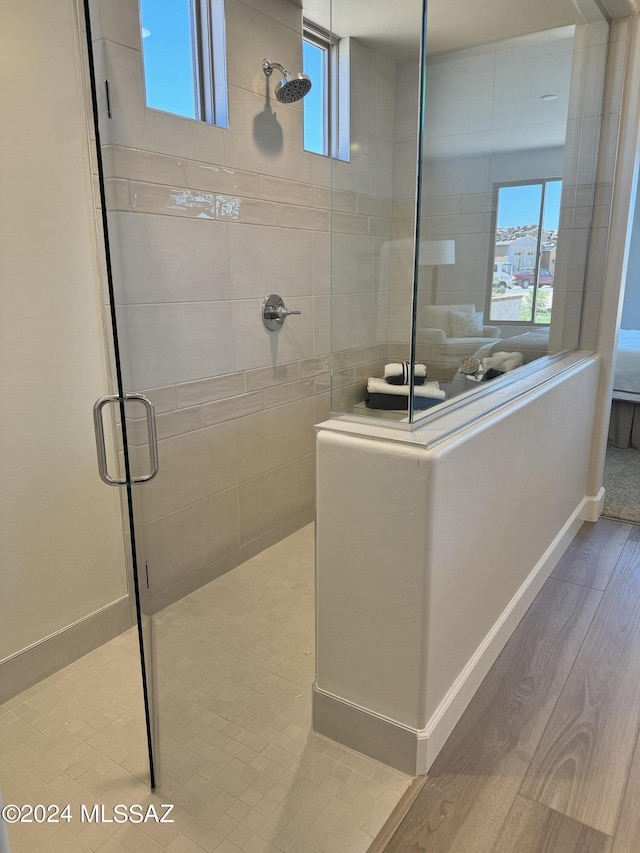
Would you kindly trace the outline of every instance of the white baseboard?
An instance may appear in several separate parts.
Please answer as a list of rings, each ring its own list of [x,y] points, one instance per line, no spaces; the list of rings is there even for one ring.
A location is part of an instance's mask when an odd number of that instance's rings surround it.
[[[0,704],[12,698],[16,695],[122,633],[134,624],[129,596],[125,596],[0,662]]]
[[[587,496],[584,500],[584,507],[582,517],[583,521],[597,522],[603,510],[604,506],[605,490],[602,486],[596,496]]]
[[[483,680],[545,582],[552,573],[561,557],[582,525],[586,498],[584,498],[568,519],[489,631],[445,696],[428,722],[424,732],[419,733],[420,739],[424,740],[425,768],[419,772],[425,773],[437,755]]]
[[[582,524],[593,499],[585,497],[574,511],[498,618],[439,704],[423,730],[413,729],[320,689],[314,683],[313,694],[313,727],[315,731],[404,772],[413,775],[426,774],[488,672]]]
[[[357,751],[413,776],[422,774],[417,769],[418,764],[417,753],[418,732],[395,721],[381,716],[320,689],[315,682],[313,686],[312,707],[313,714],[312,725],[314,731]]]

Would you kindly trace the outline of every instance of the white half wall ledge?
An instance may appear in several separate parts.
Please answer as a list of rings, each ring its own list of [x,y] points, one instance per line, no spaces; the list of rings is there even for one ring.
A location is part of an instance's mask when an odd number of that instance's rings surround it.
[[[531,387],[529,395],[515,389],[513,399],[429,446],[390,441],[387,429],[376,439],[371,424],[361,437],[328,422],[318,431],[317,562],[317,671],[313,694],[313,724],[316,731],[414,776],[426,773],[495,660],[584,521],[598,518],[604,492],[589,497],[586,491],[600,359],[596,356],[575,359],[559,374]],[[433,435],[435,422],[424,432]]]

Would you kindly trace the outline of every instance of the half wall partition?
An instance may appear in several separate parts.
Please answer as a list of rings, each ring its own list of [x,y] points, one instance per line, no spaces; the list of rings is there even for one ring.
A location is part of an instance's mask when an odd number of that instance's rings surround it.
[[[316,680],[314,687],[314,728],[322,733],[412,773],[426,773],[502,648],[584,521],[597,521],[604,491],[592,473],[600,358],[595,354],[603,285],[626,46],[623,22],[604,20],[600,3],[511,3],[508,18],[490,3],[452,5],[430,0],[426,12],[426,40],[396,77],[397,87],[406,86],[408,121],[395,100],[391,234],[371,257],[381,277],[368,279],[381,309],[368,328],[380,363],[363,364],[365,349],[350,351],[356,365],[333,364],[331,419],[317,427]],[[332,269],[334,292],[352,278],[334,247]],[[394,7],[379,34],[380,41],[392,38]],[[367,303],[364,297],[347,321],[355,328]],[[333,323],[346,322],[334,295],[332,302]],[[340,173],[334,169],[332,193],[341,194]]]

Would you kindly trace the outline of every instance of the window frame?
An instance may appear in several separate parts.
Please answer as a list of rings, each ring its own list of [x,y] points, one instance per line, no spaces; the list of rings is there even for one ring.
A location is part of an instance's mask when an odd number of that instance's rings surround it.
[[[349,120],[350,110],[350,63],[348,39],[341,39],[311,21],[303,19],[302,42],[307,42],[322,50],[325,56],[323,65],[324,81],[323,118],[323,152],[314,151],[304,147],[304,105],[303,108],[303,150],[307,153],[350,162],[350,124]]]
[[[563,177],[550,177],[548,178],[536,178],[517,181],[494,183],[493,192],[493,207],[489,267],[487,293],[485,303],[485,312],[486,322],[515,327],[520,326],[548,328],[551,322],[536,322],[536,300],[539,287],[538,280],[542,255],[543,235],[544,231],[543,226],[547,187],[548,184],[559,182],[563,184]],[[493,295],[493,270],[495,262],[495,252],[500,189],[521,186],[537,186],[542,187],[538,218],[538,232],[534,257],[535,277],[532,287],[532,314],[529,320],[516,320],[492,319],[491,314]],[[521,249],[522,255],[527,250]]]
[[[228,128],[228,102],[225,0],[189,0],[191,22],[191,52],[195,93],[195,118],[150,105],[147,100],[147,69],[144,59],[144,47],[142,51],[142,58],[145,108],[190,121],[196,121],[219,127]],[[140,27],[142,33],[142,11],[138,2]]]

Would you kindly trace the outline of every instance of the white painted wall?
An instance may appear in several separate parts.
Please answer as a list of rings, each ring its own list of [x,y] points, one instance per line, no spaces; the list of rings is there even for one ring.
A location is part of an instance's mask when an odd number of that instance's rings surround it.
[[[87,139],[74,0],[36,0],[27,4],[1,0],[0,99],[1,128],[0,133],[0,392],[3,398],[0,419],[0,540],[3,548],[0,576],[0,662],[127,595],[118,493],[99,481],[92,424],[92,403],[108,389],[96,252]]]

